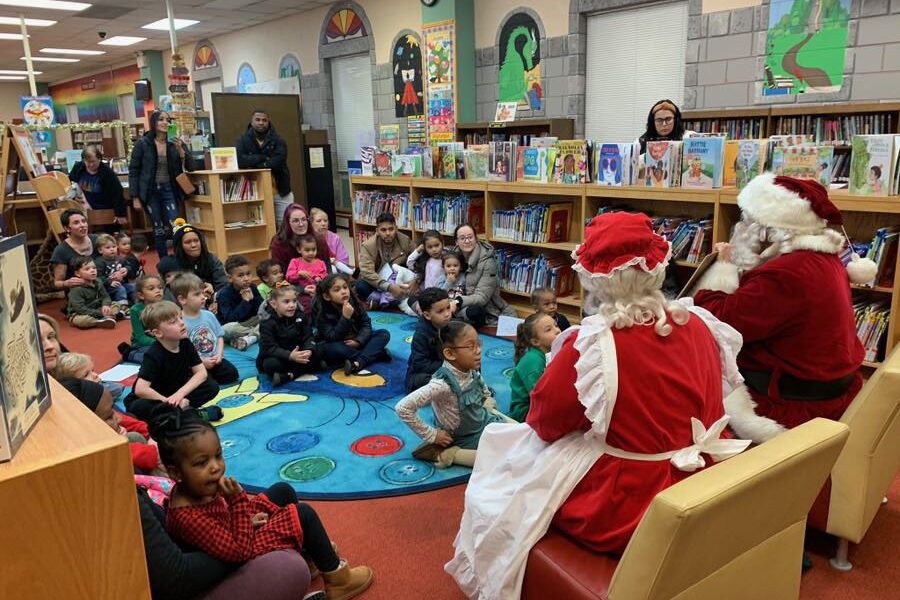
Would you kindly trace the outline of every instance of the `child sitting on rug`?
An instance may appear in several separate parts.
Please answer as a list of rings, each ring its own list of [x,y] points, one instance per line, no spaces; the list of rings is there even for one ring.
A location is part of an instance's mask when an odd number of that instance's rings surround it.
[[[309,318],[305,312],[297,309],[299,305],[297,289],[286,281],[277,284],[272,290],[266,308],[269,316],[261,321],[259,353],[256,362],[257,369],[271,378],[274,388],[301,375],[319,371],[322,355],[314,341]]]
[[[350,567],[347,561],[339,558],[325,529],[314,509],[307,504],[297,501],[296,494],[289,485],[282,482],[253,497],[247,495],[235,479],[224,476],[226,467],[218,434],[215,429],[192,410],[183,411],[160,406],[155,412],[150,431],[158,441],[163,463],[176,481],[167,504],[166,528],[173,538],[227,563],[241,563],[279,549],[293,549],[305,552],[323,574],[327,598],[349,600],[365,591],[373,581],[373,571],[367,566]]]
[[[135,282],[135,289],[137,302],[130,308],[130,319],[132,328],[131,345],[124,342],[118,345],[118,349],[124,360],[140,364],[147,351],[156,340],[145,331],[141,320],[141,316],[146,307],[163,300],[163,284],[159,277],[151,275],[141,275]]]
[[[124,386],[116,382],[103,382],[94,369],[94,362],[91,356],[85,354],[73,352],[65,352],[59,356],[53,376],[58,379],[65,377],[90,380],[100,384],[110,392],[114,402],[117,400],[124,390]]]
[[[183,408],[190,406],[198,407],[213,399],[219,393],[219,386],[210,378],[193,344],[187,338],[187,329],[181,316],[181,311],[176,304],[165,300],[146,307],[141,317],[144,327],[156,340],[144,356],[133,391],[125,400],[125,408],[140,420],[149,421],[152,409],[159,404],[164,403]],[[213,406],[204,410],[210,420],[219,420],[222,414],[221,408]]]
[[[203,280],[193,273],[181,273],[173,280],[170,286],[182,309],[182,318],[187,328],[188,338],[195,347],[208,374],[219,385],[236,382],[239,377],[237,368],[224,357],[224,329],[215,316],[204,308],[206,301]]]
[[[233,348],[243,351],[259,340],[259,321],[258,312],[263,301],[257,289],[253,284],[249,260],[241,255],[232,255],[226,261],[224,267],[230,284],[223,287],[216,292],[216,301],[218,305],[217,318],[224,327],[225,339]]]
[[[89,256],[78,255],[71,260],[70,266],[76,276],[85,282],[81,285],[71,289],[69,293],[67,310],[69,322],[74,326],[81,329],[97,328],[113,329],[116,325],[117,319],[127,318],[121,307],[112,301],[103,284],[98,278],[98,271],[94,260]]]
[[[566,316],[558,312],[558,307],[556,294],[553,289],[546,287],[540,287],[533,290],[530,300],[531,304],[535,311],[551,315],[560,331],[564,331],[571,326]]]
[[[118,244],[112,235],[103,233],[97,236],[95,244],[97,251],[95,262],[97,266],[99,277],[112,300],[123,306],[130,304],[134,291],[134,285],[127,280],[128,270],[124,262],[118,255]]]
[[[164,290],[163,299],[177,304],[177,300],[171,292],[169,285],[174,278],[181,273],[191,272],[181,267],[177,260],[174,256],[167,256],[159,260],[157,267],[157,271],[164,284]]]
[[[524,422],[530,406],[530,394],[546,368],[547,356],[553,342],[560,333],[560,329],[552,315],[536,311],[517,327],[514,362],[516,366],[510,379],[511,399],[509,416],[516,421]]]
[[[430,287],[423,289],[418,298],[418,304],[422,314],[418,323],[412,340],[405,384],[408,393],[425,385],[429,382],[434,374],[444,364],[438,337],[438,331],[449,323],[453,315],[450,300],[446,291],[436,287]]]
[[[316,239],[313,235],[307,234],[300,237],[297,245],[298,257],[292,259],[289,263],[285,279],[296,287],[301,295],[299,299],[305,313],[309,316],[311,309],[312,299],[315,295],[316,285],[328,275],[326,264],[321,259],[317,258],[318,246]]]
[[[496,402],[479,371],[481,364],[481,342],[475,329],[465,322],[451,321],[439,334],[444,362],[428,383],[399,401],[395,409],[398,417],[426,442],[413,451],[413,456],[421,460],[434,461],[439,468],[456,464],[473,467],[479,440],[486,424],[513,421],[496,410]],[[436,428],[425,423],[418,414],[418,410],[428,404],[432,405]]]
[[[347,276],[339,273],[330,275],[318,285],[314,309],[314,326],[317,331],[317,341],[323,343],[324,360],[331,367],[343,365],[346,376],[357,373],[373,363],[381,361],[390,362],[391,357],[386,347],[391,337],[386,329],[372,330],[371,319],[350,284]]]
[[[160,462],[159,454],[156,446],[147,442],[151,439],[145,423],[114,410],[113,399],[108,390],[98,382],[90,379],[67,376],[59,376],[59,383],[76,397],[83,404],[119,434],[128,439],[133,466],[138,472],[164,475],[165,471]]]
[[[457,299],[465,293],[465,273],[468,267],[465,257],[458,251],[449,251],[444,254],[442,261],[443,267],[443,274],[437,286],[447,291],[455,314],[458,304]]]
[[[284,280],[284,275],[281,265],[268,258],[259,262],[256,268],[256,272],[261,282],[256,286],[264,303],[268,301],[272,289],[280,282]]]
[[[144,274],[143,264],[138,257],[132,252],[132,239],[126,232],[120,232],[115,237],[117,245],[117,253],[120,260],[127,271],[126,281],[133,284],[137,278]],[[144,242],[143,249],[146,249],[146,238],[144,237]],[[138,236],[135,236],[137,245],[139,245]]]

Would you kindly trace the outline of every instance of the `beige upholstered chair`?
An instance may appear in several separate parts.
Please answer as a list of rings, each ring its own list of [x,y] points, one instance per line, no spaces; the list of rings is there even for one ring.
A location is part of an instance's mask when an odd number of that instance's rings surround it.
[[[815,419],[729,460],[698,473],[658,494],[648,509],[621,559],[589,552],[553,530],[536,545],[529,556],[522,598],[546,598],[630,600],[707,600],[714,597],[735,600],[785,600],[798,598],[806,516],[850,433],[846,425],[825,419]]]
[[[862,388],[841,419],[850,429],[849,438],[832,471],[830,480],[817,500],[809,517],[810,526],[839,537],[837,553],[830,563],[838,570],[848,570],[853,567],[849,561],[849,542],[860,544],[900,467],[900,347],[897,347],[886,359]]]

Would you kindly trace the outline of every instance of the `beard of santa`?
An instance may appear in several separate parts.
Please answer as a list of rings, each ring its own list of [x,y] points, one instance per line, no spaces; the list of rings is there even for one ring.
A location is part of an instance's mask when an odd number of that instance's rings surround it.
[[[788,230],[772,227],[767,227],[743,215],[741,220],[735,226],[730,242],[733,246],[732,262],[736,265],[741,272],[748,271],[764,263],[785,253],[787,244],[794,235]]]
[[[682,325],[689,320],[689,312],[685,307],[677,302],[667,300],[661,291],[665,276],[665,268],[662,264],[655,272],[648,272],[636,267],[620,269],[608,275],[590,275],[579,271],[579,276],[585,293],[584,312],[589,315],[600,315],[615,328],[620,329],[640,325],[653,325],[657,334],[663,337],[667,336],[673,331],[668,321],[669,315],[676,324]]]

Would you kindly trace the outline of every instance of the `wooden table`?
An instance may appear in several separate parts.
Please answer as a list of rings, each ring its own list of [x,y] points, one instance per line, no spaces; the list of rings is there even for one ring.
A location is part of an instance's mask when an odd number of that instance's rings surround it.
[[[14,599],[64,598],[68,600],[89,600],[112,599],[149,600],[150,594],[131,459],[126,439],[118,435],[55,381],[50,379],[53,402],[10,462],[0,464],[0,581],[0,597]]]

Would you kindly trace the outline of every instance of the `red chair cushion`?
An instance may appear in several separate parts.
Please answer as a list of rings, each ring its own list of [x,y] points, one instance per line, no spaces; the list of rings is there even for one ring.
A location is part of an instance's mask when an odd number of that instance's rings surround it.
[[[528,558],[522,591],[522,598],[532,600],[545,600],[549,598],[564,598],[568,600],[607,600],[610,582],[619,562],[618,558],[611,555],[595,553],[577,544],[563,534],[551,527],[547,534],[532,548]]]

